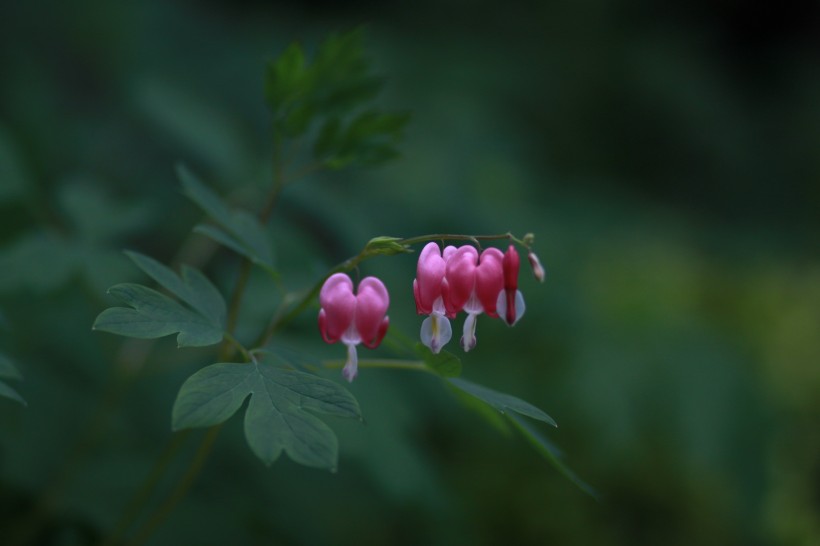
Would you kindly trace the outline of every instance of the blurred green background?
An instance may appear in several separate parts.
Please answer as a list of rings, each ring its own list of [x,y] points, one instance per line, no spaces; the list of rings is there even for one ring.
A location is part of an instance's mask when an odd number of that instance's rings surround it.
[[[29,407],[0,399],[0,543],[27,527],[33,544],[91,544],[108,532],[169,438],[170,406],[183,379],[213,357],[206,351],[177,351],[169,338],[152,345],[89,331],[96,314],[108,305],[107,286],[140,277],[119,251],[126,247],[169,261],[182,245],[184,259],[196,262],[203,243],[188,232],[201,215],[180,194],[172,166],[182,159],[235,202],[253,203],[270,171],[270,129],[262,91],[264,63],[296,39],[311,51],[328,32],[366,25],[369,55],[387,82],[380,104],[413,112],[401,158],[380,169],[321,174],[286,189],[271,227],[285,286],[300,289],[378,234],[533,232],[549,277],[543,286],[522,275],[527,314],[513,330],[486,318],[479,320],[477,351],[464,356],[464,377],[531,401],[555,417],[561,428],[547,432],[572,468],[602,493],[598,503],[565,480],[519,437],[494,428],[463,406],[433,377],[366,369],[350,388],[360,401],[367,423],[332,422],[340,436],[341,460],[337,475],[300,467],[283,458],[266,469],[245,446],[238,417],[229,422],[195,487],[149,544],[721,544],[820,545],[820,9],[817,3],[491,2],[114,2],[3,2],[0,17],[0,351],[14,359],[26,379],[14,383]],[[412,301],[415,255],[366,262],[361,272],[381,275],[390,289],[392,328],[414,338],[420,323]],[[283,344],[335,358],[341,349],[320,344],[313,309],[279,339]],[[276,290],[260,277],[252,281],[242,325],[265,321],[277,302]],[[227,293],[236,271],[236,257],[223,251],[207,270]],[[174,462],[160,489],[166,493],[192,456],[193,442]],[[114,362],[136,373],[111,395]]]

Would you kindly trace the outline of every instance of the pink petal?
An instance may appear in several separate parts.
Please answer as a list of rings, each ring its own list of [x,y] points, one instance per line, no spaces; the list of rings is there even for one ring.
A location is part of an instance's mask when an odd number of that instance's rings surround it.
[[[375,277],[367,277],[360,282],[356,299],[355,326],[361,338],[368,347],[373,348],[379,344],[386,331],[388,324],[385,315],[389,305],[389,295],[384,283]]]
[[[478,252],[474,247],[466,245],[457,249],[448,259],[446,269],[446,277],[449,289],[448,297],[445,303],[449,315],[460,311],[471,295],[475,286],[475,274],[478,258]]]
[[[476,269],[476,282],[475,291],[485,313],[492,317],[497,317],[496,308],[497,295],[504,289],[504,279],[503,262],[504,256],[501,251],[495,248],[488,248],[481,253],[479,266]]]
[[[426,245],[420,254],[417,267],[417,277],[414,282],[414,294],[418,314],[428,314],[432,312],[433,303],[441,294],[441,284],[445,274],[446,266],[445,260],[441,257],[441,252],[437,243],[431,242]]]
[[[352,291],[353,283],[345,273],[338,273],[329,277],[325,282],[321,290],[319,300],[322,308],[319,314],[319,327],[324,340],[328,343],[334,343],[338,341],[353,321],[356,308],[356,299]]]
[[[378,347],[383,339],[388,329],[389,325],[389,317],[384,317],[383,321],[380,324],[377,332],[375,336],[371,339],[363,338],[364,345],[370,349],[374,349]]]

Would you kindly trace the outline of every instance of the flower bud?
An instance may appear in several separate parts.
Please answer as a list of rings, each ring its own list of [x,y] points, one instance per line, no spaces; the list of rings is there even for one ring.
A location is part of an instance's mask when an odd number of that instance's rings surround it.
[[[534,277],[540,282],[544,283],[546,274],[545,270],[536,254],[531,251],[528,254],[528,259],[531,266]]]

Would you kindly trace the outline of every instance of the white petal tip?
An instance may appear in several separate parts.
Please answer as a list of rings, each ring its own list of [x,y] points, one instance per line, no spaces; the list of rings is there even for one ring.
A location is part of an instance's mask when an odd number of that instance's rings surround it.
[[[448,319],[442,315],[434,312],[423,321],[420,332],[420,336],[422,343],[430,349],[434,354],[438,354],[441,350],[450,340],[452,336],[452,330]]]

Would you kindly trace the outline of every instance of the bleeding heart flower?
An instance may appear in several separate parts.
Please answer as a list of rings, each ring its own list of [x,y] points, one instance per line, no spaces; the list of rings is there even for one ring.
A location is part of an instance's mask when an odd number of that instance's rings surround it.
[[[488,248],[479,255],[477,250],[471,246],[461,246],[447,260],[445,277],[449,288],[448,297],[445,303],[449,314],[463,310],[469,314],[465,320],[461,342],[462,348],[467,352],[476,346],[476,317],[483,312],[492,317],[498,317],[496,310],[498,294],[504,289],[503,254],[497,248]]]
[[[503,256],[503,291],[498,294],[496,305],[498,312],[501,317],[509,326],[513,326],[524,315],[525,307],[523,296],[517,288],[517,284],[520,265],[520,259],[518,254],[513,245],[509,245],[507,252]]]
[[[358,361],[356,347],[360,342],[370,349],[376,348],[381,343],[389,324],[389,318],[385,316],[389,303],[389,295],[382,281],[374,277],[366,277],[359,284],[357,296],[353,292],[353,283],[348,275],[343,273],[332,274],[325,282],[319,296],[321,309],[318,316],[319,328],[325,342],[332,344],[341,341],[348,347],[348,357],[342,372],[343,376],[351,383],[358,374]]]
[[[447,258],[455,252],[455,247],[450,246],[446,247],[443,256],[437,243],[431,242],[425,246],[419,256],[416,278],[413,283],[414,298],[416,303],[417,313],[429,315],[422,323],[420,335],[422,342],[434,353],[439,353],[442,347],[448,343],[452,335],[452,330],[447,315],[447,305],[449,286],[445,277]]]

